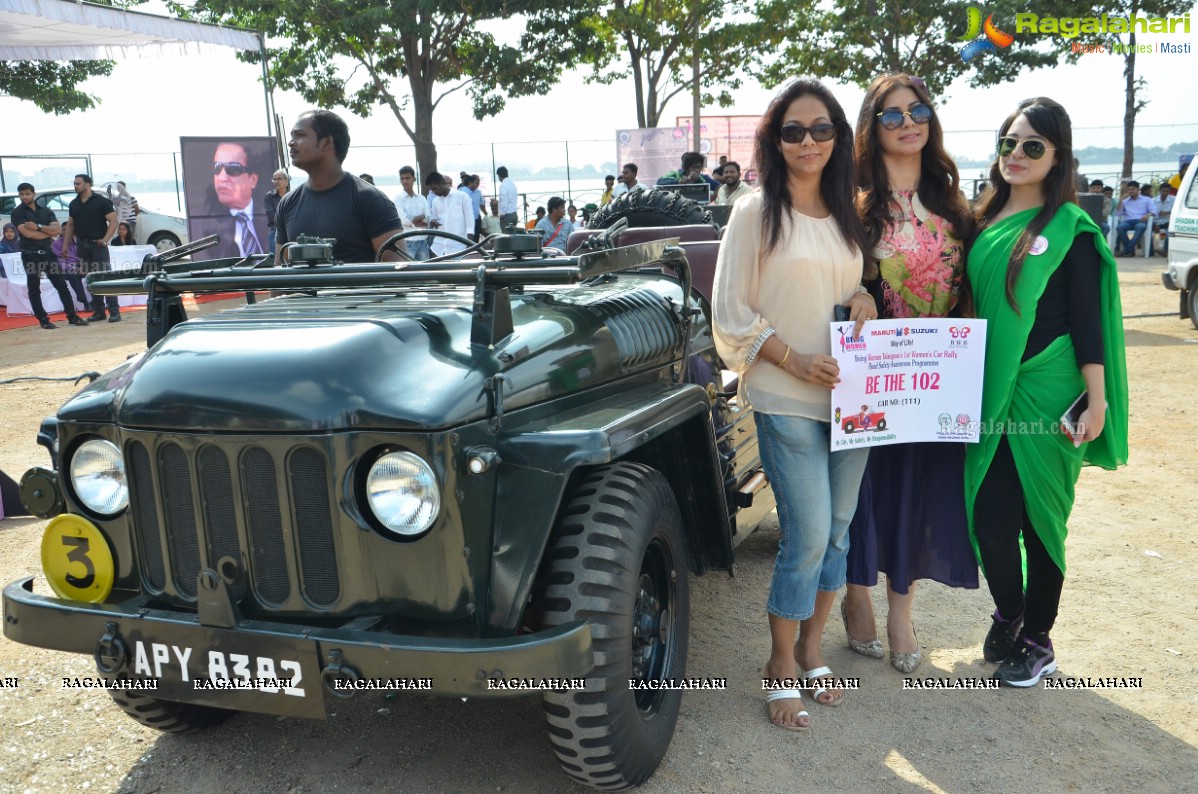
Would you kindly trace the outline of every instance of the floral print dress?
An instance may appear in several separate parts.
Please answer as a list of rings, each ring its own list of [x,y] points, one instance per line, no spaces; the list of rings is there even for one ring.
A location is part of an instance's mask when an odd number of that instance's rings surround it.
[[[915,191],[905,190],[892,192],[890,207],[891,224],[884,228],[881,240],[874,253],[878,260],[882,283],[884,317],[891,319],[928,317],[945,317],[956,306],[960,293],[963,268],[963,246],[961,241],[952,235],[951,225],[947,220],[932,213],[922,205]]]

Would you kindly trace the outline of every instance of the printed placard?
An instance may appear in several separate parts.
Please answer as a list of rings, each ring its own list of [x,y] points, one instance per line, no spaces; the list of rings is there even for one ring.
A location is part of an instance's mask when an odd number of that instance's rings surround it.
[[[934,319],[873,320],[865,324],[859,337],[853,337],[853,322],[830,323],[832,353],[839,363],[841,381],[831,393],[831,450],[914,442],[974,442],[978,440],[987,321],[978,319]]]

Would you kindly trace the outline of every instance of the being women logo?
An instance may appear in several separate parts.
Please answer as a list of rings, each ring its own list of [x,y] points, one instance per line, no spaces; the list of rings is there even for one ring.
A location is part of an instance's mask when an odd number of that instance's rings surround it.
[[[968,9],[968,28],[966,34],[958,40],[970,42],[960,50],[963,61],[967,63],[976,57],[989,53],[997,53],[998,49],[1008,47],[1014,42],[1014,36],[998,29],[993,23],[993,13],[987,16],[983,24],[982,19],[982,12],[979,8],[971,6]]]

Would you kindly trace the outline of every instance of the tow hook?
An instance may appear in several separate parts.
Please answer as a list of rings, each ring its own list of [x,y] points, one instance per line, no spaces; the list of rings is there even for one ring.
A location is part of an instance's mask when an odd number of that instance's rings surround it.
[[[349,699],[356,693],[352,683],[359,681],[361,677],[359,672],[351,666],[343,663],[340,649],[334,649],[329,652],[328,663],[322,672],[321,676],[324,687],[332,696],[342,699]],[[338,688],[335,683],[340,680],[350,685],[343,688]]]
[[[94,653],[94,658],[98,671],[105,674],[110,674],[120,669],[129,659],[128,646],[120,635],[118,624],[109,621]]]

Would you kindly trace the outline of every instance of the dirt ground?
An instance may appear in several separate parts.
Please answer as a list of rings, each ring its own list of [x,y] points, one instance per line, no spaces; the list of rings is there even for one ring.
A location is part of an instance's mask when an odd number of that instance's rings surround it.
[[[1198,409],[1194,405],[1198,332],[1174,314],[1177,294],[1164,291],[1158,276],[1164,260],[1120,260],[1131,385],[1131,464],[1116,473],[1083,470],[1069,541],[1069,570],[1054,639],[1062,676],[1142,677],[1142,689],[1046,691],[904,691],[901,675],[884,663],[849,653],[838,618],[828,623],[824,655],[837,674],[862,680],[839,709],[809,704],[815,726],[807,734],[788,733],[769,724],[758,677],[769,648],[764,605],[779,528],[773,516],[739,548],[736,578],[715,574],[693,579],[689,675],[727,677],[727,691],[687,694],[671,749],[644,794],[695,792],[1149,792],[1198,791],[1198,537],[1194,483],[1198,481]],[[61,677],[92,674],[92,660],[0,641],[0,678],[18,678],[18,687],[0,688],[0,792],[114,791],[125,792],[259,791],[550,792],[584,791],[564,778],[549,747],[536,699],[466,702],[415,696],[365,696],[333,706],[327,722],[242,714],[207,732],[181,737],[160,735],[126,718],[102,692],[62,689]],[[0,333],[0,380],[26,375],[67,376],[109,368],[144,346],[144,313],[127,313],[124,323],[93,328],[21,329]],[[925,658],[920,677],[989,676],[979,651],[992,607],[987,593],[924,584],[916,599],[916,624]],[[40,421],[76,390],[70,383],[22,382],[0,386],[0,468],[13,478],[48,458],[33,440]],[[44,521],[17,517],[0,521],[0,583],[40,572],[38,549]],[[884,630],[885,599],[876,591],[875,609]]]

